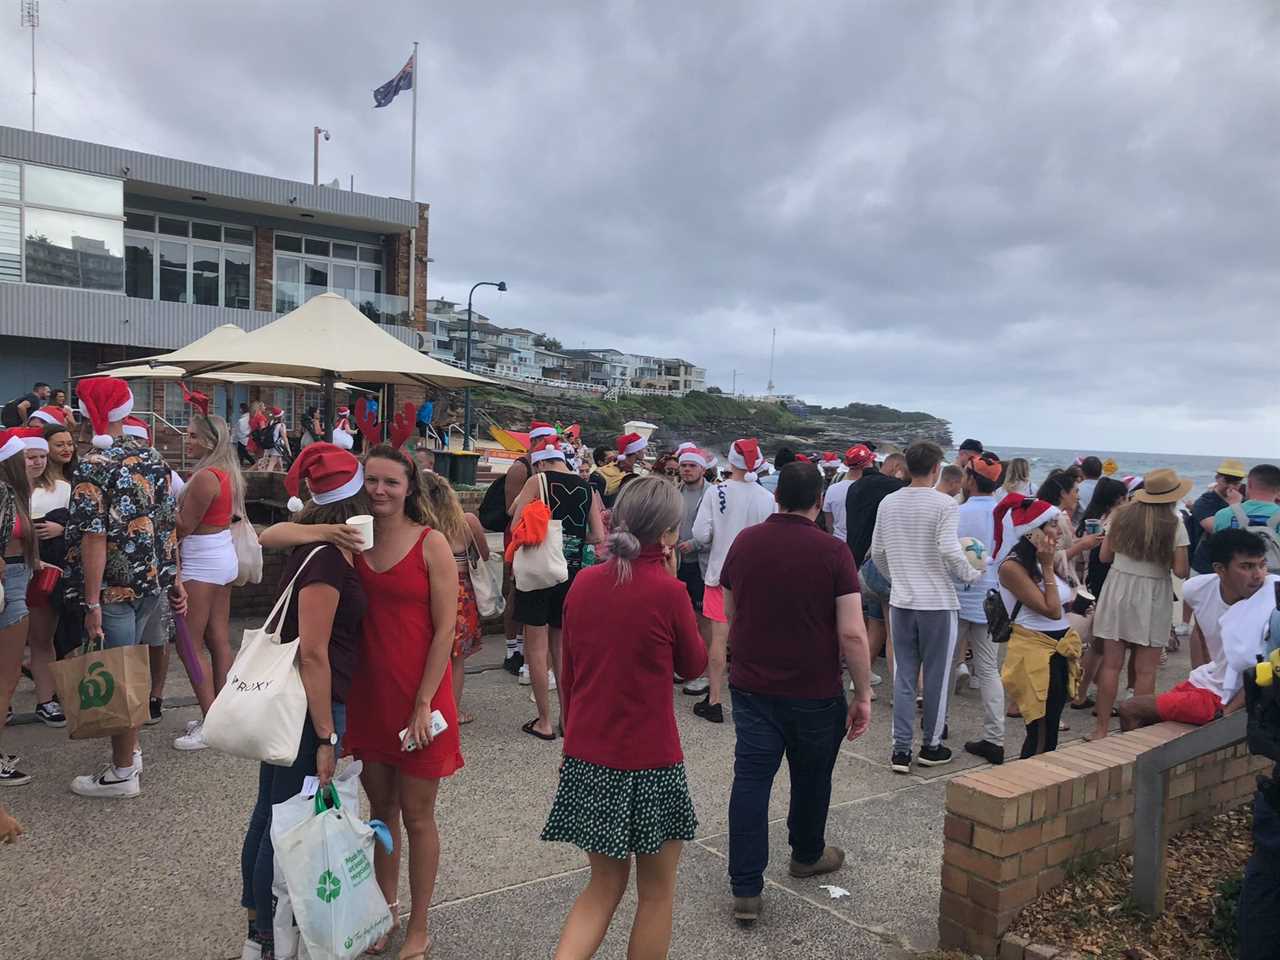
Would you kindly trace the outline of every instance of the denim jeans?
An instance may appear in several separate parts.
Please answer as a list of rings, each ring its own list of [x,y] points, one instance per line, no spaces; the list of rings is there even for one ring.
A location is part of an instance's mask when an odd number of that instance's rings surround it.
[[[257,796],[242,849],[242,907],[256,910],[256,929],[263,939],[270,940],[273,936],[274,901],[272,891],[274,872],[274,851],[270,833],[272,806],[290,799],[300,792],[306,777],[316,775],[316,754],[319,741],[309,715],[305,719],[297,758],[292,766],[286,768],[265,763],[260,764]],[[332,714],[335,728],[340,738],[345,734],[346,722],[345,704],[333,703]]]
[[[104,649],[143,644],[147,626],[153,617],[160,615],[158,610],[160,598],[157,594],[137,600],[107,604],[103,604],[101,611]]]
[[[791,801],[787,823],[793,859],[804,864],[816,863],[823,855],[833,769],[846,728],[847,704],[843,695],[826,699],[787,699],[751,693],[730,687],[736,736],[734,775],[729,810],[729,872],[733,896],[744,897],[758,896],[763,889],[764,871],[768,862],[768,807],[773,781],[785,754],[788,763],[791,786]]]

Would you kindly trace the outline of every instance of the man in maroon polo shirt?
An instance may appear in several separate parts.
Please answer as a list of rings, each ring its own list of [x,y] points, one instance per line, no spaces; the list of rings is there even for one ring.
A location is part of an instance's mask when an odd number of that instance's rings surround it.
[[[788,826],[791,849],[790,875],[801,878],[834,872],[844,863],[844,851],[824,844],[833,770],[842,738],[855,739],[869,728],[871,694],[869,656],[856,570],[847,545],[823,532],[814,522],[822,507],[823,481],[816,465],[798,461],[781,469],[776,495],[779,513],[738,533],[720,573],[733,653],[729,680],[736,737],[734,778],[729,809],[729,869],[736,919],[749,924],[759,918],[764,871],[768,861],[768,806],[773,780],[785,755],[792,780]],[[841,673],[842,655],[853,680],[854,700],[846,704]]]

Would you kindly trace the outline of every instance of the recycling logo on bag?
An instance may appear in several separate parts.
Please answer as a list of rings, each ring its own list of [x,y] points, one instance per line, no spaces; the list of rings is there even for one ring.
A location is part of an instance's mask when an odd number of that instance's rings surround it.
[[[318,877],[316,892],[317,897],[324,903],[329,903],[336,899],[341,893],[341,881],[332,871],[326,870]]]
[[[115,683],[112,674],[107,671],[103,662],[96,661],[89,666],[78,686],[81,710],[102,707],[109,703],[114,693]]]

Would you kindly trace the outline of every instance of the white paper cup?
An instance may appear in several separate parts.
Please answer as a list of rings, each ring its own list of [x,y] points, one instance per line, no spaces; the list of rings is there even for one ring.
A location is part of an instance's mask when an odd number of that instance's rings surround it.
[[[346,523],[356,528],[361,534],[363,541],[363,551],[371,550],[374,544],[373,521],[373,517],[369,515],[357,515],[348,519]]]

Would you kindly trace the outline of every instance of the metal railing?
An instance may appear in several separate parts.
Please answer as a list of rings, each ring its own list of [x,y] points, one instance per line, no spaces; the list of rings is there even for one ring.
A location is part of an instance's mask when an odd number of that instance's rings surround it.
[[[1213,752],[1246,741],[1247,711],[1241,710],[1145,752],[1137,757],[1135,762],[1134,857],[1132,894],[1138,909],[1148,916],[1157,916],[1163,912],[1166,887],[1166,834],[1165,802],[1168,791],[1169,771],[1176,766]]]
[[[187,430],[172,423],[159,414],[153,411],[134,411],[133,415],[145,421],[150,421],[150,431],[152,439],[152,445],[158,447],[159,429],[162,425],[179,439],[179,463],[176,469],[180,472],[185,472],[188,466],[188,461],[184,439]]]
[[[409,302],[407,297],[350,289],[330,288],[325,286],[304,284],[298,282],[273,279],[269,283],[272,289],[272,305],[276,313],[284,314],[293,310],[320,294],[334,292],[344,297],[372,321],[382,324],[409,325]]]

